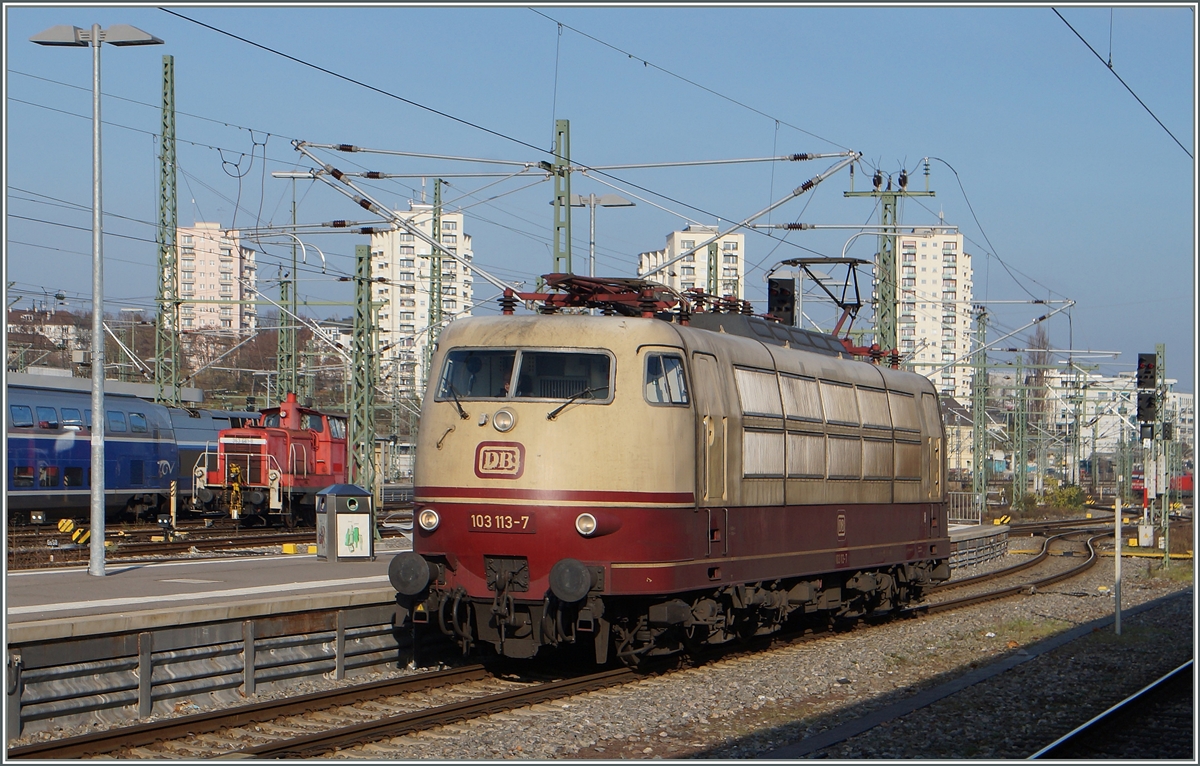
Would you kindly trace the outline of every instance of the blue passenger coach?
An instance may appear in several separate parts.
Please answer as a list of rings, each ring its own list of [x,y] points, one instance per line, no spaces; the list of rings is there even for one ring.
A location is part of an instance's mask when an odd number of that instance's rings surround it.
[[[89,392],[13,384],[8,382],[5,409],[7,444],[6,491],[10,523],[29,523],[31,510],[45,511],[46,519],[69,517],[86,518],[91,488],[91,432],[94,421]],[[105,496],[106,516],[126,515],[132,517],[163,508],[181,463],[168,408],[127,394],[106,393],[103,423],[105,431]]]

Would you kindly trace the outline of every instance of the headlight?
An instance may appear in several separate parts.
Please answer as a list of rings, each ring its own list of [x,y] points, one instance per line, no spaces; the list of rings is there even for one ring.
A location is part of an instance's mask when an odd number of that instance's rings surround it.
[[[501,409],[494,414],[492,419],[493,425],[497,430],[503,433],[512,429],[515,424],[516,417],[512,411],[507,409]]]
[[[575,519],[575,527],[579,534],[586,537],[591,535],[597,529],[597,522],[594,516],[589,513],[582,513]]]
[[[438,526],[440,522],[440,518],[437,512],[433,508],[428,508],[421,511],[418,517],[418,523],[421,528],[430,532],[434,531]]]

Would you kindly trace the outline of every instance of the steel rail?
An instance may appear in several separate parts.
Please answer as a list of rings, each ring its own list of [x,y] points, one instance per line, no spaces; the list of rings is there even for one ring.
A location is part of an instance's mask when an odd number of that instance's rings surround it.
[[[1030,756],[1029,759],[1050,759],[1079,758],[1078,752],[1080,745],[1094,739],[1117,721],[1130,715],[1141,715],[1149,705],[1169,697],[1179,687],[1191,688],[1195,660],[1188,661],[1137,692]]]
[[[930,614],[982,603],[1046,586],[1082,573],[1093,566],[1099,558],[1093,543],[1098,539],[1109,536],[1110,532],[1102,532],[1093,536],[1086,541],[1090,556],[1080,565],[1042,579],[985,593],[932,604],[920,605],[903,610],[900,615]],[[1096,532],[1099,530],[1081,530],[1081,532]]]
[[[466,720],[576,694],[621,684],[643,677],[631,668],[619,668],[585,676],[546,683],[532,688],[499,693],[475,699],[420,711],[402,714],[273,743],[248,748],[231,753],[223,757],[315,757],[334,749],[377,740],[460,720]]]
[[[11,748],[7,752],[8,758],[27,759],[55,759],[80,758],[105,754],[126,748],[145,746],[160,741],[270,720],[338,705],[348,705],[363,701],[483,679],[489,675],[481,664],[379,681],[347,688],[315,693],[131,726],[101,732]]]

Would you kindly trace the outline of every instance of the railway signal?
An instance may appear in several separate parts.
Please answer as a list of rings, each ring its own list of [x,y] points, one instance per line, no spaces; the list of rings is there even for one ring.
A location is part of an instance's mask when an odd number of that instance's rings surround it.
[[[1152,353],[1138,353],[1138,359],[1136,377],[1137,388],[1142,389],[1154,389],[1157,384],[1157,365],[1156,354]]]
[[[1140,422],[1145,423],[1153,423],[1157,418],[1157,414],[1158,406],[1156,392],[1139,392],[1137,395],[1137,417]]]
[[[777,318],[784,324],[790,326],[795,326],[795,280],[789,276],[788,278],[769,278],[768,283],[768,313]]]

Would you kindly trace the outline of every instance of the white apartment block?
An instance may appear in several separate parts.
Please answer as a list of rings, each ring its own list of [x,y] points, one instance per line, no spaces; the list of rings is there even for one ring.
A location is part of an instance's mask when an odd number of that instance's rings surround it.
[[[970,401],[972,371],[969,354],[972,349],[973,330],[972,325],[973,278],[970,255],[964,252],[962,235],[947,226],[905,228],[897,235],[898,281],[898,335],[899,349],[907,367],[930,378],[940,392],[963,401]]]
[[[431,245],[404,229],[371,235],[372,276],[384,280],[372,285],[372,300],[381,303],[377,313],[381,345],[384,349],[381,364],[381,377],[395,382],[397,392],[417,393],[426,377],[424,365],[430,337],[430,289]],[[454,318],[471,314],[473,291],[472,268],[445,256],[441,256],[442,327]],[[443,209],[441,219],[441,244],[469,264],[473,260],[470,236],[464,232],[464,215],[460,212],[447,212]],[[396,211],[422,233],[432,239],[433,205],[409,201],[409,211]]]
[[[649,276],[652,281],[660,282],[680,291],[698,288],[707,293],[723,297],[731,295],[744,300],[745,290],[744,284],[745,236],[739,233],[730,233],[717,239],[717,284],[709,285],[709,247],[704,247],[664,270]],[[717,227],[691,224],[681,231],[674,231],[667,235],[665,249],[638,254],[638,275],[642,274],[703,243],[719,232]]]
[[[197,222],[193,227],[181,227],[177,230],[178,266],[177,295],[181,298],[180,313],[181,329],[186,332],[196,330],[222,330],[231,335],[239,335],[257,328],[257,311],[254,303],[239,303],[257,299],[255,250],[241,246],[238,231],[224,231],[219,223]]]

